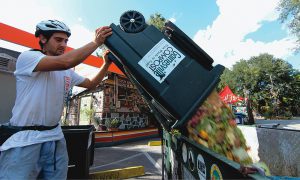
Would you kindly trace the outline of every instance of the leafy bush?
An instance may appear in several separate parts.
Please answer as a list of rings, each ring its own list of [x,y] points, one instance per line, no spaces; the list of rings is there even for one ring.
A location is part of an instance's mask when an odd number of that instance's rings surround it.
[[[111,118],[111,119],[106,120],[105,125],[107,128],[117,128],[121,125],[121,121],[119,119],[115,118]]]
[[[94,125],[98,126],[100,123],[100,117],[96,117],[96,115],[93,119],[94,121]]]

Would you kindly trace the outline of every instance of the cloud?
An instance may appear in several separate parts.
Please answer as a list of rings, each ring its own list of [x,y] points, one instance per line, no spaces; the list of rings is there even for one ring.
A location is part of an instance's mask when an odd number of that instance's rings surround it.
[[[66,23],[70,28],[72,32],[72,36],[70,37],[68,45],[73,48],[78,48],[89,42],[93,40],[94,32],[90,30],[79,24],[72,24],[55,13],[55,9],[52,9],[53,6],[49,6],[49,4],[43,4],[38,0],[22,1],[14,0],[10,0],[1,4],[0,18],[0,22],[28,32],[33,34],[35,30],[35,27],[37,23],[43,20],[51,19],[55,19],[60,20]],[[13,45],[7,44],[9,43],[0,42],[0,45],[11,47],[17,50],[21,50],[24,48]],[[78,23],[81,23],[82,18],[78,17]]]
[[[63,20],[63,19],[56,15],[53,9],[51,9],[51,6],[45,6],[41,4],[38,0],[25,1],[9,0],[10,1],[5,1],[5,3],[1,3],[0,20],[0,22],[2,22],[14,27],[18,28],[31,33],[35,31],[35,25],[39,22],[46,19],[54,19]]]
[[[250,0],[236,1],[218,0],[217,3],[220,13],[213,23],[204,30],[199,30],[194,37],[194,41],[210,55],[214,59],[216,64],[221,64],[229,68],[236,62],[241,59],[248,59],[252,56],[256,56],[262,53],[269,53],[274,55],[279,58],[289,57],[292,53],[292,49],[295,45],[295,39],[289,37],[269,42],[255,41],[251,39],[245,39],[246,35],[256,31],[267,21],[275,21],[278,17],[278,13],[276,9],[279,0]]]
[[[24,1],[9,0],[1,4],[0,18],[0,22],[14,27],[28,32],[33,34],[37,23],[43,20],[51,19],[55,19],[60,20],[64,22],[70,27],[72,34],[67,45],[73,48],[78,48],[84,45],[93,40],[94,36],[94,32],[88,29],[81,25],[82,21],[81,17],[78,18],[78,24],[72,24],[66,20],[62,18],[55,13],[55,9],[51,9],[54,6],[44,5],[40,1],[36,0]],[[30,48],[26,47],[0,40],[0,47],[22,52]],[[90,76],[90,74],[95,74],[95,68],[87,65],[82,65],[77,68],[80,74],[86,76]],[[92,55],[96,55],[96,50]],[[18,13],[12,13],[16,11]]]
[[[73,48],[79,48],[86,44],[90,42],[94,39],[94,34],[96,34],[92,31],[91,31],[83,26],[79,24],[75,24],[71,26],[70,27],[72,35],[71,36],[69,39],[68,45]],[[98,47],[92,54],[92,55],[96,56],[96,52],[101,52],[101,51]]]
[[[76,19],[80,22],[82,22],[84,20],[80,17],[79,17]]]
[[[173,23],[177,22],[176,21],[176,19],[172,17],[173,18],[167,19]]]
[[[168,20],[172,22],[173,23],[174,23],[178,20],[176,19],[180,19],[183,15],[183,13],[181,12],[176,12],[175,14],[174,12]]]
[[[1,3],[0,20],[0,22],[19,29],[32,33],[35,31],[35,27],[36,23],[45,19],[42,17],[56,17],[53,12],[49,8],[38,5],[37,0],[29,1],[24,1],[8,0],[10,1],[5,1],[5,3]],[[28,50],[30,48],[22,46],[2,40],[0,40],[0,47],[20,52]]]
[[[89,65],[84,64],[80,64],[75,67],[75,72],[84,77],[91,79],[99,72],[99,68],[94,67]],[[81,92],[86,89],[87,88],[85,88],[74,86],[73,90],[73,94],[77,94]]]
[[[68,44],[73,46],[71,47],[73,48],[78,48],[92,41],[94,37],[94,32],[91,31],[83,26],[79,24],[73,24],[75,25],[71,25],[70,27],[72,35],[70,36]]]

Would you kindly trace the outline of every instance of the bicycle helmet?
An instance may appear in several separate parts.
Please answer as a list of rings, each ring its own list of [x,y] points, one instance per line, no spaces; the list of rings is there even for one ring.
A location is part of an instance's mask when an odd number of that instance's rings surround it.
[[[70,34],[71,36],[71,32],[69,28],[69,27],[62,22],[57,20],[45,20],[47,21],[42,21],[36,25],[36,29],[35,36],[37,37],[41,34],[53,32],[65,32],[69,38]]]

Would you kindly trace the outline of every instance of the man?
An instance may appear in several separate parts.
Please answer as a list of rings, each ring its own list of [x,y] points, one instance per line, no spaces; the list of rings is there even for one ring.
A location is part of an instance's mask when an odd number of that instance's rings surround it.
[[[111,29],[107,26],[96,29],[94,40],[80,48],[64,53],[71,31],[64,23],[56,20],[48,20],[37,23],[35,36],[39,38],[39,42],[41,50],[32,50],[21,53],[17,61],[15,74],[17,83],[16,86],[17,92],[15,105],[12,111],[13,115],[9,122],[8,128],[18,131],[4,142],[0,148],[0,179],[35,179],[39,178],[48,179],[66,179],[67,175],[68,157],[65,140],[59,123],[63,108],[63,104],[71,87],[75,85],[90,89],[96,87],[102,80],[111,62],[108,59],[106,54],[104,57],[104,63],[98,74],[91,80],[80,76],[70,69],[81,63],[102,44],[108,36],[112,34]]]

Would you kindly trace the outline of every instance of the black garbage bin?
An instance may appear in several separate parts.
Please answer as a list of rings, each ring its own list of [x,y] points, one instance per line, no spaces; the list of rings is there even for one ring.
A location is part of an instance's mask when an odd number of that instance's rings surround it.
[[[65,137],[66,141],[69,159],[68,170],[68,179],[84,179],[88,178],[89,174],[89,167],[93,164],[94,156],[94,131],[93,133],[94,126],[92,125],[81,125],[77,126],[62,126],[63,133]]]
[[[113,34],[107,38],[104,44],[112,53],[115,58],[114,63],[138,86],[141,92],[147,96],[152,107],[165,117],[166,121],[160,123],[166,125],[165,128],[178,127],[182,125],[194,114],[197,109],[204,101],[215,87],[219,81],[220,76],[225,68],[220,65],[212,66],[213,61],[211,57],[207,54],[177,27],[170,22],[166,23],[166,29],[163,33],[153,26],[145,23],[144,18],[141,14],[135,11],[128,11],[123,14],[120,19],[120,25],[110,24]]]

